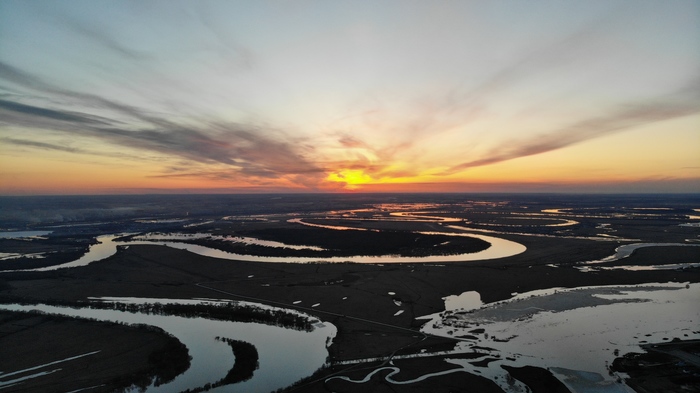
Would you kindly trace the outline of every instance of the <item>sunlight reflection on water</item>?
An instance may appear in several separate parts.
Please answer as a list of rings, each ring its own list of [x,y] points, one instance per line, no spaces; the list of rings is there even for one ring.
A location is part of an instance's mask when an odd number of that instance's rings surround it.
[[[377,256],[319,257],[271,257],[231,253],[199,245],[178,242],[134,240],[123,242],[114,241],[122,235],[105,235],[97,238],[99,243],[91,246],[88,252],[82,257],[75,261],[59,265],[33,269],[28,269],[24,271],[47,271],[82,266],[104,259],[116,253],[118,246],[143,245],[162,245],[173,248],[186,250],[199,255],[223,259],[244,261],[265,262],[299,263],[318,262],[345,262],[368,263],[409,263],[470,261],[500,258],[518,254],[526,250],[525,246],[515,242],[490,236],[455,233],[429,232],[420,232],[424,234],[438,234],[450,236],[457,236],[478,238],[491,243],[490,247],[479,252],[453,255],[437,255],[422,257],[407,257],[391,255]]]

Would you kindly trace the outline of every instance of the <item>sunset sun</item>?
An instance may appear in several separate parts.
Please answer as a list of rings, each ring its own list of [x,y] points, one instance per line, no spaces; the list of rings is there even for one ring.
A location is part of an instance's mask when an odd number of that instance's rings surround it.
[[[362,185],[372,183],[373,179],[368,175],[361,170],[351,169],[344,169],[336,172],[332,172],[328,175],[327,180],[331,182],[344,183],[344,188],[348,190],[355,190],[361,188]]]

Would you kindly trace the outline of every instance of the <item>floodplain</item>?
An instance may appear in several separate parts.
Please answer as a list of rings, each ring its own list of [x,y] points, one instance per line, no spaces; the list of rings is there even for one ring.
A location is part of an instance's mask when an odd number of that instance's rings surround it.
[[[148,391],[272,391],[351,392],[360,388],[378,392],[461,391],[506,392],[642,392],[643,386],[656,386],[663,391],[698,391],[700,376],[696,352],[700,311],[695,305],[700,283],[699,197],[683,195],[587,195],[350,194],[346,195],[230,195],[1,198],[0,221],[0,391],[78,390],[100,392],[140,387]],[[630,359],[672,342],[678,367],[630,372]],[[270,310],[305,320],[303,329],[268,316]],[[88,323],[99,327],[100,335],[82,342],[79,338]],[[150,347],[131,337],[149,337]],[[182,305],[198,305],[196,312]],[[55,342],[71,342],[58,349]]]

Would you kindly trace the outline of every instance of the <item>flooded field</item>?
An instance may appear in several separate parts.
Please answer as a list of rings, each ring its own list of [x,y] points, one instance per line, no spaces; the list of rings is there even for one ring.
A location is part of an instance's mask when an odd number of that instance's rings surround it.
[[[488,355],[492,360],[487,367],[475,366],[475,362],[462,363],[468,373],[478,371],[498,382],[505,391],[525,391],[524,386],[508,386],[504,365],[516,367],[537,366],[549,369],[574,392],[596,391],[606,392],[633,391],[619,386],[623,376],[610,371],[614,358],[633,352],[642,352],[642,344],[700,339],[700,329],[696,322],[700,317],[697,301],[700,297],[700,284],[647,284],[649,285],[589,287],[570,289],[557,288],[533,293],[523,293],[504,301],[479,306],[473,303],[465,308],[453,308],[430,319],[422,330],[427,333],[457,337],[472,336],[456,346],[454,353],[471,351],[488,347]],[[473,299],[479,296],[475,293],[471,293]]]

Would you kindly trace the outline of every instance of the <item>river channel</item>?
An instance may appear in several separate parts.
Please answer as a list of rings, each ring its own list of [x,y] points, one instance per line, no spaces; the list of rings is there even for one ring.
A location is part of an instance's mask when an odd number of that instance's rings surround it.
[[[115,240],[124,235],[109,234],[97,237],[98,243],[91,246],[86,254],[74,261],[58,265],[33,269],[27,269],[23,271],[45,271],[84,266],[116,254],[118,246],[145,245],[161,245],[173,248],[185,250],[199,255],[216,258],[242,261],[265,262],[298,263],[321,262],[389,263],[457,262],[493,259],[516,255],[525,251],[526,247],[519,243],[495,237],[482,235],[440,232],[426,234],[437,234],[449,236],[460,236],[477,238],[489,242],[491,246],[479,252],[449,255],[437,255],[421,257],[406,257],[393,255],[373,256],[321,257],[272,257],[232,253],[204,246],[176,241],[150,240],[141,240],[121,241]],[[247,238],[247,243],[252,243],[252,238]],[[261,246],[266,243],[262,240]]]
[[[187,347],[192,358],[190,368],[167,384],[148,387],[147,392],[171,392],[197,388],[222,379],[233,366],[235,361],[231,348],[227,343],[215,339],[217,336],[247,342],[255,346],[259,357],[259,368],[254,373],[252,378],[246,381],[209,390],[213,392],[236,392],[271,391],[288,386],[305,377],[309,376],[325,364],[328,355],[327,346],[335,336],[337,330],[333,324],[318,322],[314,324],[314,331],[308,332],[257,323],[247,323],[212,320],[203,318],[188,318],[176,316],[144,314],[121,311],[83,308],[77,309],[40,304],[36,305],[0,305],[0,309],[14,311],[24,311],[37,310],[47,313],[71,317],[90,318],[105,321],[156,326],[173,335]],[[171,303],[192,303],[194,300],[154,299],[124,298],[126,299],[109,299],[132,303],[153,303],[157,301]]]

